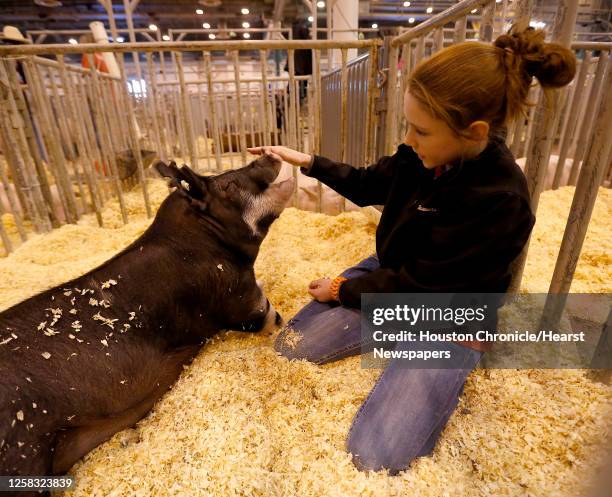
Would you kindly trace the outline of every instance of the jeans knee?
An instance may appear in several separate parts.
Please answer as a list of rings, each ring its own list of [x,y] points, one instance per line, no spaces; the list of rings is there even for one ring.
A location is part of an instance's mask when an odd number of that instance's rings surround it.
[[[281,331],[277,337],[274,344],[275,351],[281,355],[289,359],[302,359],[311,360],[308,356],[308,350],[300,344],[303,342],[303,336],[301,332],[289,326],[285,326]]]
[[[387,470],[390,476],[394,476],[407,469],[410,464],[416,455],[405,457],[400,460],[391,448],[375,443],[367,443],[366,439],[360,437],[352,431],[347,441],[347,451],[351,454],[353,463],[359,471],[373,471],[377,472]]]

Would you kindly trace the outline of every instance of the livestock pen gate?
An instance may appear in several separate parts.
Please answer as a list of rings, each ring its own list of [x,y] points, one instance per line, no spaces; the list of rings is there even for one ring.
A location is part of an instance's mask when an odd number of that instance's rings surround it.
[[[344,41],[323,40],[211,41],[182,41],[111,44],[0,46],[0,103],[5,110],[0,117],[0,146],[7,164],[0,164],[0,179],[6,201],[0,203],[0,215],[9,214],[18,236],[12,238],[0,222],[0,234],[6,254],[33,231],[41,234],[92,211],[102,226],[101,208],[108,199],[117,196],[124,224],[129,220],[123,192],[139,182],[148,215],[152,216],[146,178],[148,165],[153,156],[184,161],[202,173],[222,171],[247,164],[246,147],[263,144],[282,144],[313,153],[320,153],[363,167],[382,154],[393,152],[406,126],[399,110],[407,76],[419,61],[446,46],[467,40],[467,16],[475,8],[482,8],[478,39],[488,42],[503,31],[506,22],[507,0],[464,0],[415,27],[388,39]],[[576,194],[550,289],[558,293],[568,290],[599,186],[610,183],[611,100],[609,55],[611,44],[571,41],[578,2],[561,3],[551,38],[579,53],[579,71],[573,83],[547,100],[534,86],[532,98],[537,102],[527,117],[510,124],[506,141],[520,162],[523,156],[534,210],[547,180],[548,164],[556,164],[549,175],[550,187],[576,183]],[[118,77],[75,66],[74,56],[87,58],[92,68],[94,53],[114,53],[120,72]],[[312,50],[312,75],[301,76],[295,74],[295,50]],[[533,1],[516,1],[514,24],[528,24]],[[270,68],[271,51],[280,51],[287,62],[287,74],[277,74]],[[245,77],[241,70],[241,54],[257,55],[254,72]],[[335,51],[341,66],[322,74],[322,54],[326,54],[329,68]],[[313,210],[322,211],[324,187],[317,183]],[[522,261],[518,261],[514,286],[520,279]],[[349,50],[360,50],[359,56],[349,61]],[[293,204],[299,206],[298,181]],[[556,151],[556,162],[550,160],[551,151]],[[131,163],[136,174],[127,174]]]

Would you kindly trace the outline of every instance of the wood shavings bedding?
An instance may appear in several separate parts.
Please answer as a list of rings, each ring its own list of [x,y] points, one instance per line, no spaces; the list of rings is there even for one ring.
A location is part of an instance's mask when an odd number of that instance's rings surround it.
[[[343,447],[353,417],[381,371],[362,369],[358,356],[320,367],[303,361],[291,362],[274,354],[271,335],[230,333],[220,335],[203,350],[173,388],[135,428],[117,434],[71,469],[77,480],[74,496],[140,495],[217,496],[459,496],[576,496],[602,462],[601,439],[606,434],[612,399],[612,388],[590,380],[581,370],[476,370],[468,379],[461,402],[442,435],[432,456],[418,459],[409,470],[396,477],[356,471]],[[332,217],[288,208],[273,226],[262,247],[255,269],[273,305],[288,319],[309,300],[305,288],[310,279],[334,275],[374,252],[374,226],[363,213],[354,212]],[[0,308],[5,308],[39,291],[72,278],[106,260],[144,231],[149,221],[136,191],[128,201],[131,223],[122,227],[117,202],[110,202],[103,215],[110,228],[97,229],[94,217],[30,240],[0,263]],[[543,193],[522,290],[537,291],[546,290],[574,189]],[[610,228],[611,191],[601,189],[572,290],[580,292],[610,292]],[[154,208],[168,192],[164,182],[152,181],[150,191]]]

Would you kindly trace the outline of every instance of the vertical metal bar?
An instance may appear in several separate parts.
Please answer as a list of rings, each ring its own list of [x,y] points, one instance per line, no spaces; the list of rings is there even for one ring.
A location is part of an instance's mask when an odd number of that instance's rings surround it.
[[[160,105],[160,111],[163,118],[162,135],[165,139],[165,143],[166,149],[165,153],[166,157],[172,157],[174,154],[173,146],[177,141],[170,119],[172,115],[168,111],[170,105],[170,101],[167,90],[164,89],[159,95]],[[163,108],[165,111],[161,111]]]
[[[30,213],[34,225],[37,232],[45,230],[44,222],[41,215],[34,202],[31,184],[32,181],[28,174],[22,157],[16,153],[16,146],[9,130],[9,124],[2,114],[0,114],[0,148],[5,151],[8,166],[11,167],[11,171],[17,193],[21,190],[22,195],[20,199],[25,213]]]
[[[28,108],[25,95],[17,78],[16,68],[13,62],[8,61],[0,65],[0,72],[4,73],[9,83],[6,95],[1,98],[7,102],[7,108],[14,108],[21,118],[13,121],[17,123],[23,123],[25,136],[30,153],[24,150],[20,153],[24,159],[29,155],[33,158],[34,166],[32,173],[25,171],[28,176],[37,177],[39,185],[33,185],[32,196],[32,205],[36,210],[32,215],[35,226],[37,230],[47,231],[54,227],[59,227],[60,223],[56,214],[49,184],[43,164],[35,134],[33,121]],[[27,211],[29,204],[25,204],[23,209]],[[7,152],[7,158],[11,150],[17,150],[12,148]]]
[[[416,48],[416,53],[415,60],[416,64],[420,63],[423,59],[425,56],[425,40],[424,36],[422,36],[417,39]]]
[[[216,165],[218,171],[222,171],[222,163],[220,151],[222,146],[220,135],[219,127],[214,99],[214,91],[212,79],[211,64],[211,56],[210,52],[203,52],[205,69],[207,80],[209,112],[212,122],[213,127],[215,151]]]
[[[557,189],[560,185],[563,170],[571,143],[574,141],[574,135],[578,121],[575,117],[581,104],[585,81],[588,73],[591,62],[591,51],[586,51],[576,79],[575,78],[574,90],[568,114],[567,126],[562,137],[557,166],[553,179],[552,188]]]
[[[65,143],[65,148],[68,148],[73,156],[72,162],[73,168],[73,172],[77,185],[81,202],[80,209],[75,197],[75,206],[77,210],[77,218],[88,210],[86,201],[86,197],[81,176],[78,167],[79,160],[75,153],[73,140],[70,136],[65,111],[69,106],[67,101],[65,106],[60,102],[60,98],[55,78],[50,69],[51,68],[47,68],[47,77],[51,84],[52,95],[56,103],[55,109],[52,104],[51,97],[49,97],[51,110],[55,113],[59,126],[60,136],[63,135],[63,140]],[[67,89],[63,87],[64,96],[67,100]],[[72,182],[69,177],[70,188],[72,191]],[[44,74],[43,67],[40,71]]]
[[[60,138],[51,116],[52,111],[49,107],[49,102],[42,83],[42,78],[40,73],[30,57],[24,64],[26,72],[26,76],[39,112],[39,116],[41,125],[41,130],[53,163],[57,181],[58,193],[65,204],[65,212],[67,223],[75,223],[78,217],[76,201],[70,180],[69,180],[65,158],[60,146]]]
[[[122,94],[124,95],[127,104],[126,109],[128,113],[128,125],[132,148],[137,165],[139,180],[141,185],[146,212],[149,219],[153,215],[150,203],[149,196],[144,171],[144,167],[142,159],[136,122],[131,96],[127,93],[127,81],[123,53],[118,53],[118,61],[120,70],[121,78],[124,84]]]
[[[433,42],[434,40],[433,49],[433,53],[435,53],[443,48],[443,44],[444,36],[443,27],[440,27],[434,30],[434,35]],[[410,45],[405,43],[404,47],[408,47]]]
[[[224,112],[226,128],[228,140],[228,144],[230,164],[230,168],[234,170],[234,163],[233,156],[234,154],[232,140],[233,137],[230,123],[231,119],[230,118],[227,100],[228,100],[228,95],[226,83],[222,83],[222,95],[223,101],[222,108],[222,112]]]
[[[553,90],[550,95],[550,99],[545,99],[542,95],[536,108],[531,146],[528,150],[525,170],[531,201],[532,212],[537,213],[540,195],[543,189],[552,143],[552,130],[556,128],[558,116],[557,108],[559,100],[559,92]],[[559,0],[553,28],[552,40],[569,48],[577,16],[578,2],[574,0]],[[513,280],[511,284],[511,290],[518,289],[522,275],[529,245],[529,240],[513,267]],[[529,0],[519,0],[518,11],[525,4],[530,4]]]
[[[207,163],[207,171],[212,171],[211,158],[210,154],[209,129],[208,131],[209,123],[209,116],[204,112],[203,108],[203,104],[204,98],[202,94],[201,85],[199,84],[197,85],[198,99],[198,103],[200,108],[200,112],[203,117],[202,120],[202,134],[205,144],[205,155]]]
[[[13,217],[16,227],[22,241],[27,241],[27,234],[24,228],[22,217],[20,213],[19,202],[15,192],[11,186],[11,184],[7,175],[5,167],[0,162],[0,180],[4,189],[8,203],[10,212]],[[8,156],[8,152],[4,147],[6,146],[1,136],[0,139],[0,149],[4,149],[5,155]],[[0,215],[0,225],[2,224]],[[3,204],[0,200],[0,206]]]
[[[239,51],[237,50],[232,52],[232,56],[234,68],[234,73],[237,109],[237,115],[239,138],[240,148],[241,150],[242,164],[246,165],[247,161],[246,140],[244,123],[242,110],[241,89],[240,69],[239,62]]]
[[[269,100],[270,104],[268,110],[268,121],[270,124],[271,136],[273,145],[279,145],[280,143],[278,140],[278,131],[276,123],[276,108],[277,104],[276,97],[276,82],[270,82],[270,98]]]
[[[517,2],[513,2],[514,8],[514,26],[520,31],[528,28],[532,13],[533,9],[533,0],[518,0]]]
[[[453,40],[455,44],[458,43],[464,42],[466,37],[467,17],[463,17],[455,21],[455,24]]]
[[[374,46],[370,48],[369,55],[369,70],[367,88],[367,100],[366,123],[365,151],[366,155],[366,163],[369,164],[374,161],[375,148],[374,131],[374,127],[376,123],[374,112],[374,104],[377,94],[378,51],[378,47]]]
[[[308,117],[309,139],[309,153],[315,153],[315,147],[313,134],[315,114],[315,98],[313,86],[313,79],[311,75],[308,80],[307,90],[308,102]]]
[[[182,117],[186,140],[187,148],[194,170],[198,170],[198,163],[194,148],[194,138],[191,117],[189,113],[188,93],[185,81],[183,66],[183,59],[181,51],[175,54],[175,63],[179,79],[181,102],[180,110]]]
[[[92,173],[94,178],[94,182],[98,184],[99,200],[100,206],[103,206],[105,201],[112,196],[112,188],[109,180],[103,173],[102,167],[105,159],[96,135],[96,129],[95,116],[93,104],[95,98],[93,88],[93,78],[90,72],[86,77],[82,78],[75,74],[73,80],[76,84],[75,88],[80,104],[81,113],[85,127],[85,145],[89,156],[94,160]],[[102,133],[101,129],[98,134]]]
[[[296,131],[297,149],[302,150],[305,142],[304,133],[304,128],[300,125],[302,112],[302,108],[301,99],[297,96],[296,99],[296,108],[295,113],[296,117],[296,121],[295,128],[296,126]],[[295,83],[294,93],[299,96],[299,92],[300,94],[299,85],[300,84],[297,80]]]
[[[296,148],[297,144],[297,106],[296,102],[298,98],[296,94],[295,65],[295,50],[289,48],[288,53],[289,84],[289,94],[290,102],[288,118],[289,127],[290,145],[291,147]],[[297,176],[297,169],[295,172]],[[285,119],[287,119],[286,115]]]
[[[88,188],[93,209],[95,212],[99,227],[103,225],[100,207],[97,200],[96,187],[91,173],[93,169],[93,164],[84,143],[83,130],[79,113],[79,107],[76,102],[72,80],[68,76],[63,55],[58,54],[57,59],[59,66],[59,70],[65,95],[75,122],[75,135],[79,158],[83,161],[82,166],[83,172]],[[85,199],[83,194],[83,196],[83,202]]]
[[[385,154],[391,154],[396,143],[396,132],[397,110],[396,104],[397,94],[397,67],[399,52],[398,47],[394,46],[391,46],[389,56],[389,73],[387,83],[387,88],[388,92],[387,97],[387,104],[385,148]]]
[[[269,120],[269,95],[268,91],[267,68],[267,50],[260,50],[261,78],[262,76],[262,93],[263,111],[264,115],[262,117],[264,126],[266,143],[270,145],[272,141],[271,136],[271,126]]]
[[[2,216],[4,213],[4,209],[0,201],[0,238],[4,247],[4,250],[6,255],[10,254],[13,250],[13,246],[9,237],[4,227],[2,220]]]
[[[321,88],[320,83],[321,79],[320,62],[320,50],[316,49],[313,49],[313,77],[311,81],[312,83],[314,94],[314,112],[313,116],[314,120],[313,132],[314,140],[314,147],[315,153],[320,153],[321,147]]]
[[[576,181],[579,173],[579,165],[589,138],[591,134],[590,131],[592,117],[595,113],[600,96],[602,88],[605,89],[604,79],[609,61],[609,54],[602,52],[599,59],[594,79],[586,102],[586,106],[583,120],[581,124],[580,133],[577,140],[568,182],[569,185],[576,185]]]
[[[501,15],[499,32],[497,34],[498,36],[504,33],[504,25],[507,13],[508,4],[509,0],[503,0],[502,4],[502,8]]]
[[[481,24],[479,32],[479,39],[484,42],[491,42],[493,38],[493,28],[495,9],[496,4],[495,1],[491,1],[483,7],[481,18]]]
[[[347,116],[348,112],[348,75],[347,66],[348,50],[344,47],[341,51],[341,130],[341,160],[344,164],[347,162],[348,148],[347,138],[348,130],[348,121]],[[346,209],[345,197],[342,197],[341,206],[343,213]]]
[[[366,116],[368,100],[367,102],[367,84],[369,73],[368,60],[366,60],[360,65],[359,84],[359,105],[356,118],[360,124],[359,132],[356,136],[356,141],[359,145],[359,151],[355,162],[353,163],[358,167],[363,167],[366,163],[365,157],[366,155],[365,141],[366,131]]]
[[[575,192],[568,220],[560,248],[549,290],[549,294],[560,295],[556,298],[548,297],[544,310],[544,314],[547,318],[547,324],[556,325],[560,318],[579,258],[602,179],[607,166],[606,161],[609,158],[612,144],[612,89],[608,86],[605,90],[602,100],[597,112],[589,145]],[[607,82],[612,79],[612,65],[607,64]]]
[[[117,166],[113,147],[111,141],[111,136],[109,132],[109,123],[106,122],[106,117],[101,107],[101,94],[98,74],[91,54],[87,54],[92,75],[93,102],[94,115],[97,123],[97,129],[101,147],[106,154],[108,159],[111,172],[111,178],[118,200],[122,217],[123,223],[127,225],[128,219],[127,212],[117,171]],[[126,81],[122,72],[122,79],[126,85]]]
[[[158,98],[158,93],[156,76],[151,53],[147,52],[146,55],[150,94],[147,99],[151,106],[151,114],[153,117],[153,127],[157,152],[162,160],[166,160],[165,148],[162,144],[162,134],[160,128],[160,114]]]
[[[251,89],[251,83],[247,81],[246,86],[247,84],[248,105],[247,110],[249,122],[250,135],[251,139],[251,148],[263,144],[256,141],[256,133],[254,124],[253,111],[253,97]]]
[[[525,139],[522,145],[522,154],[528,156],[531,145],[534,138],[533,131],[536,115],[537,105],[530,108],[528,112],[527,127],[525,134]],[[533,99],[537,102],[540,98],[544,98],[542,94],[542,88],[539,86],[532,86],[530,90],[530,94],[533,95]]]

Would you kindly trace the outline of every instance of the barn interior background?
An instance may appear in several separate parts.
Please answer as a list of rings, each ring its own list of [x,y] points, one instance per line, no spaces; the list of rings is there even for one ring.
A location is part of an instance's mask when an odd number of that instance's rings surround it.
[[[574,82],[546,98],[534,84],[529,115],[510,124],[506,142],[525,171],[538,221],[528,248],[516,263],[514,287],[524,292],[611,292],[612,119],[610,2],[603,0],[326,1],[184,0],[0,1],[4,45],[0,45],[0,183],[1,309],[103,262],[145,229],[168,190],[149,168],[155,158],[185,162],[201,173],[213,173],[249,163],[245,147],[272,143],[324,155],[362,167],[394,149],[405,131],[400,102],[407,73],[422,59],[444,47],[466,40],[492,41],[513,23],[546,28],[548,37],[574,50],[579,62]],[[361,370],[357,358],[324,367],[287,363],[269,350],[270,337],[243,337],[229,333],[209,347],[147,419],[93,452],[77,468],[77,495],[154,493],[228,495],[393,495],[411,490],[418,495],[575,495],[600,468],[612,395],[609,386],[577,370],[477,371],[467,384],[464,405],[453,418],[432,458],[422,459],[399,478],[357,473],[342,447],[351,418],[376,379],[376,371]],[[359,209],[320,184],[286,165],[282,174],[298,178],[292,205],[275,224],[256,266],[272,302],[288,317],[308,300],[303,288],[314,277],[335,273],[372,252],[377,211]]]

